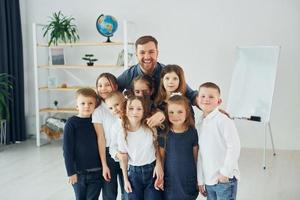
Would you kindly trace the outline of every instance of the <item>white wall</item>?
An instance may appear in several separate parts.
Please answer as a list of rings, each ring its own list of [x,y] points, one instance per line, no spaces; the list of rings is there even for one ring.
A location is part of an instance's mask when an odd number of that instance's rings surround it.
[[[282,45],[282,50],[279,63],[271,117],[271,122],[276,148],[285,149],[300,149],[300,129],[297,124],[300,104],[299,80],[300,70],[300,62],[299,58],[300,52],[300,1],[294,0],[247,0],[230,0],[226,1],[220,0],[203,1],[199,0],[179,1],[166,0],[162,1],[156,0],[151,1],[131,0],[122,1],[114,0],[107,1],[101,0],[78,1],[64,0],[29,0],[21,4],[22,17],[24,42],[26,54],[25,62],[27,88],[33,88],[33,66],[31,22],[46,22],[50,14],[61,9],[65,15],[71,15],[75,17],[81,38],[85,40],[97,40],[101,39],[95,28],[95,21],[98,15],[102,13],[114,15],[119,21],[126,19],[134,21],[137,26],[136,35],[151,34],[159,40],[159,60],[166,64],[173,63],[183,65],[187,81],[192,88],[196,88],[201,82],[212,81],[220,85],[223,96],[223,106],[225,107],[233,69],[235,61],[235,46],[240,45]],[[243,147],[263,147],[263,128],[261,124],[237,122]],[[33,95],[27,93],[26,100],[26,115],[31,117],[34,113]]]

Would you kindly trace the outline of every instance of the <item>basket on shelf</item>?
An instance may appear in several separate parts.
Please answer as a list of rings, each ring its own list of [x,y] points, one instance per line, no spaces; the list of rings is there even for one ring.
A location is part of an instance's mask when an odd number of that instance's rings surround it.
[[[45,133],[46,134],[48,138],[58,140],[56,139],[60,139],[62,134],[63,134],[65,124],[66,120],[65,119],[61,119],[52,117],[49,117],[46,121],[46,123],[45,124],[41,126],[41,132]]]

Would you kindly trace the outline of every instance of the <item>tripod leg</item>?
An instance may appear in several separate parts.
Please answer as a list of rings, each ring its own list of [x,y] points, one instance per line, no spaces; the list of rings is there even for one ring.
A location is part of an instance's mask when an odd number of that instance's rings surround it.
[[[271,140],[272,148],[273,152],[273,156],[275,156],[276,155],[274,145],[272,133],[270,122],[268,122],[268,126]]]
[[[265,171],[266,167],[266,152],[267,138],[267,124],[265,124],[265,129],[264,133],[265,131],[264,137],[265,135],[264,140],[264,145],[263,160],[263,168]]]

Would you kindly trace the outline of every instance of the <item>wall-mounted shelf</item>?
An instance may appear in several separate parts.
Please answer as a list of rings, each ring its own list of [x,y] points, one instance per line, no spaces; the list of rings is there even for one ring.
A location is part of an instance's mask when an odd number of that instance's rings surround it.
[[[46,86],[42,87],[39,87],[39,90],[42,91],[63,91],[61,92],[68,91],[75,91],[83,87],[83,86],[73,86],[69,86],[65,88],[60,87],[54,88],[49,88]],[[85,87],[90,87],[94,89],[96,88],[93,86],[84,86]]]
[[[124,66],[115,65],[109,64],[95,64],[94,66],[80,65],[38,65],[38,68],[51,69],[81,69],[88,70],[92,69],[107,68],[124,68]]]
[[[85,46],[120,46],[124,45],[124,42],[77,42],[75,43],[59,43],[55,46],[54,45],[50,45],[50,47],[70,47]],[[48,44],[44,43],[37,43],[37,47],[49,47]],[[134,43],[133,42],[129,42],[126,44],[130,45],[134,45]]]
[[[60,108],[56,109],[50,108],[43,108],[39,110],[39,112],[52,113],[78,113],[78,111],[74,108]]]

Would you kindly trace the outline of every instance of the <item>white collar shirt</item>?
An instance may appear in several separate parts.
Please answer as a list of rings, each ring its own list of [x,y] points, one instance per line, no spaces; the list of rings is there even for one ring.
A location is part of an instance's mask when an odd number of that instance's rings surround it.
[[[200,185],[206,184],[209,185],[213,185],[218,183],[218,176],[221,174],[230,178],[236,177],[239,180],[239,176],[238,161],[240,153],[240,142],[237,130],[233,121],[224,114],[222,113],[217,108],[205,117],[200,117],[199,123],[196,125],[198,133],[199,143],[199,149],[197,169],[198,183]]]

